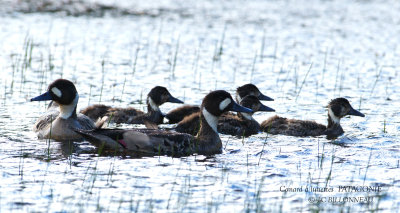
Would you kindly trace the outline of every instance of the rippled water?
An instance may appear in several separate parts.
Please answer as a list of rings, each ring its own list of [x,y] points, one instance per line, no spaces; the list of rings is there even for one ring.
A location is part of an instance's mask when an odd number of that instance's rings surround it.
[[[120,7],[156,12],[151,15],[106,15],[102,17],[86,16],[71,17],[58,13],[17,13],[12,7],[0,11],[0,66],[2,70],[0,92],[0,168],[1,176],[0,211],[47,211],[56,212],[85,211],[153,211],[166,210],[171,212],[294,211],[398,211],[400,205],[399,154],[399,108],[400,28],[399,1],[241,1],[237,0],[221,2],[220,1],[162,1],[151,4],[143,2],[127,3],[115,2]],[[213,157],[193,156],[183,158],[151,157],[137,159],[126,156],[98,156],[96,149],[87,142],[68,144],[37,139],[31,128],[37,117],[45,111],[46,103],[30,103],[28,99],[42,93],[50,82],[60,77],[70,79],[76,83],[80,96],[78,108],[97,103],[144,108],[143,102],[148,91],[155,85],[166,85],[173,95],[190,104],[199,104],[205,94],[214,89],[225,89],[233,93],[236,87],[249,82],[256,84],[262,92],[274,98],[275,102],[264,102],[276,110],[276,114],[292,118],[315,120],[326,124],[326,106],[330,99],[341,96],[347,97],[355,108],[366,114],[366,118],[352,117],[342,119],[342,125],[346,133],[334,142],[321,137],[302,138],[261,134],[243,139],[221,135],[225,153]],[[373,197],[373,202],[367,204],[358,202],[311,202],[316,196],[327,197]],[[280,192],[281,187],[332,187],[334,192]],[[338,192],[338,186],[381,186],[382,192]],[[275,113],[259,113],[254,117],[261,122]],[[161,108],[165,113],[178,105],[165,103]]]

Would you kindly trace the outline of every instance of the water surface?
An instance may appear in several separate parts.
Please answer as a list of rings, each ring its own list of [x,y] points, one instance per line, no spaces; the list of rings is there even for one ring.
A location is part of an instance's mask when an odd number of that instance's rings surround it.
[[[1,176],[0,211],[70,212],[81,211],[166,211],[170,212],[295,211],[398,211],[400,203],[399,158],[399,83],[400,28],[399,1],[245,1],[236,0],[224,2],[209,1],[162,1],[151,4],[145,2],[125,3],[116,1],[113,5],[134,11],[144,11],[143,15],[114,14],[69,16],[62,12],[52,13],[29,13],[17,12],[20,5],[14,2],[1,10],[0,29],[0,66],[2,70],[0,92],[0,170]],[[225,153],[213,157],[197,156],[174,158],[164,156],[137,158],[126,156],[99,156],[96,149],[87,142],[73,143],[39,140],[31,129],[38,116],[45,111],[47,103],[30,103],[29,99],[44,92],[50,82],[60,77],[72,80],[76,84],[80,97],[78,109],[97,102],[122,107],[130,105],[144,110],[146,94],[155,85],[167,86],[172,94],[190,104],[200,104],[205,94],[214,89],[224,89],[234,94],[235,87],[251,82],[276,101],[263,103],[275,109],[277,113],[256,113],[255,118],[260,122],[275,114],[292,118],[315,120],[326,124],[326,107],[330,99],[346,96],[354,107],[364,113],[366,117],[348,117],[341,120],[346,133],[333,142],[321,137],[296,137],[268,135],[263,133],[244,139],[221,135]],[[322,197],[373,197],[373,203],[354,202],[313,202],[309,198]],[[382,192],[338,192],[338,186],[382,186]],[[334,192],[280,192],[282,186],[289,188],[297,187],[334,188]],[[164,113],[179,105],[166,103],[161,107]]]

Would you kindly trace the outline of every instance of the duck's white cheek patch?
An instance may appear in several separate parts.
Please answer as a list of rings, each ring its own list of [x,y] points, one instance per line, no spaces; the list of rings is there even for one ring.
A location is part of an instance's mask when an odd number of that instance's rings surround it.
[[[62,93],[57,87],[53,87],[51,90],[53,93],[54,94],[58,97],[61,98],[62,94]]]
[[[219,108],[222,112],[231,102],[231,99],[227,98],[219,104]]]
[[[155,103],[151,97],[148,97],[149,104],[151,108],[155,111],[159,111],[159,108],[157,104]]]
[[[335,115],[333,111],[329,108],[328,107],[328,112],[332,119],[334,123],[340,123],[340,118]]]

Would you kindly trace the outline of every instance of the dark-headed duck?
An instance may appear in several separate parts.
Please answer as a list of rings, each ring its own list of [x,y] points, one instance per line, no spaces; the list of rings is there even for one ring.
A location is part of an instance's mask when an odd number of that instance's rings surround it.
[[[253,111],[235,103],[231,96],[228,92],[222,90],[218,90],[209,93],[203,100],[200,112],[200,129],[198,133],[195,137],[189,134],[161,130],[149,129],[132,129],[128,130],[118,129],[98,129],[90,131],[76,130],[80,134],[93,144],[97,146],[119,150],[120,151],[125,150],[144,153],[152,155],[161,155],[184,156],[196,153],[206,155],[210,155],[222,153],[222,144],[217,132],[218,118],[222,113],[229,111],[233,111],[250,113]]]
[[[267,111],[271,112],[275,110],[262,104],[256,96],[252,95],[248,95],[241,100],[240,105],[252,109],[253,113],[239,112],[237,114],[229,113],[225,113],[220,116],[218,123],[218,132],[220,133],[232,135],[237,136],[248,136],[256,134],[260,131],[260,126],[258,122],[254,120],[252,116],[255,112],[260,111]],[[175,128],[175,131],[194,135],[198,133],[199,127],[200,119],[200,113],[194,113],[188,116],[187,116],[180,122],[179,122]]]
[[[171,124],[175,123],[178,123],[184,119],[185,117],[190,115],[194,113],[198,113],[201,109],[197,106],[191,105],[186,105],[182,106],[172,110],[165,115],[165,116],[169,121],[167,122]],[[259,100],[271,101],[275,100],[261,93],[259,89],[253,84],[246,84],[242,86],[241,86],[236,89],[236,94],[235,96],[237,103],[240,103],[242,98],[243,98],[248,95],[252,95],[256,96]]]
[[[147,108],[149,112],[145,113],[132,107],[124,108],[115,108],[108,106],[100,104],[93,105],[81,110],[81,114],[82,113],[88,116],[94,120],[105,117],[106,115],[109,120],[108,122],[118,123],[137,124],[143,124],[147,121],[155,124],[159,124],[163,123],[164,114],[160,111],[159,106],[167,102],[176,103],[183,103],[182,101],[172,96],[168,90],[165,87],[155,86],[149,93],[147,97]]]
[[[71,81],[63,79],[58,79],[49,85],[48,91],[41,95],[31,99],[31,101],[40,101],[51,100],[55,102],[55,104],[49,107],[46,113],[40,117],[38,119],[34,126],[34,130],[40,139],[47,138],[45,139],[66,140],[73,140],[82,139],[81,135],[77,134],[73,129],[80,129],[87,130],[94,129],[95,125],[91,119],[85,115],[76,113],[76,109],[79,98],[77,91],[74,85]],[[56,109],[57,106],[59,110]]]
[[[327,107],[328,111],[328,124],[327,126],[319,124],[314,121],[308,121],[292,119],[283,118],[278,116],[274,116],[266,120],[261,123],[261,127],[263,131],[273,134],[280,134],[292,136],[312,136],[327,135],[327,139],[333,139],[343,134],[344,132],[340,124],[340,119],[347,115],[351,115],[363,117],[366,116],[360,112],[356,110],[352,107],[347,99],[343,98],[337,98],[332,100],[331,100]]]

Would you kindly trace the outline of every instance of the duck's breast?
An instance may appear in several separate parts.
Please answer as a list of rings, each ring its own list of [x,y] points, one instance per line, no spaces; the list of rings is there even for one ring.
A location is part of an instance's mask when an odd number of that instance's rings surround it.
[[[44,114],[39,117],[34,125],[33,130],[34,132],[38,132],[49,127],[46,126],[48,126],[57,118],[60,113],[59,111],[55,109],[50,109],[52,110],[49,110]]]
[[[73,128],[81,129],[82,127],[79,122],[75,119],[64,119],[57,117],[56,119],[51,122],[49,121],[46,125],[42,125],[40,129],[36,131],[39,139],[52,139],[60,141],[71,140],[80,140],[83,138],[73,130],[75,129]]]

